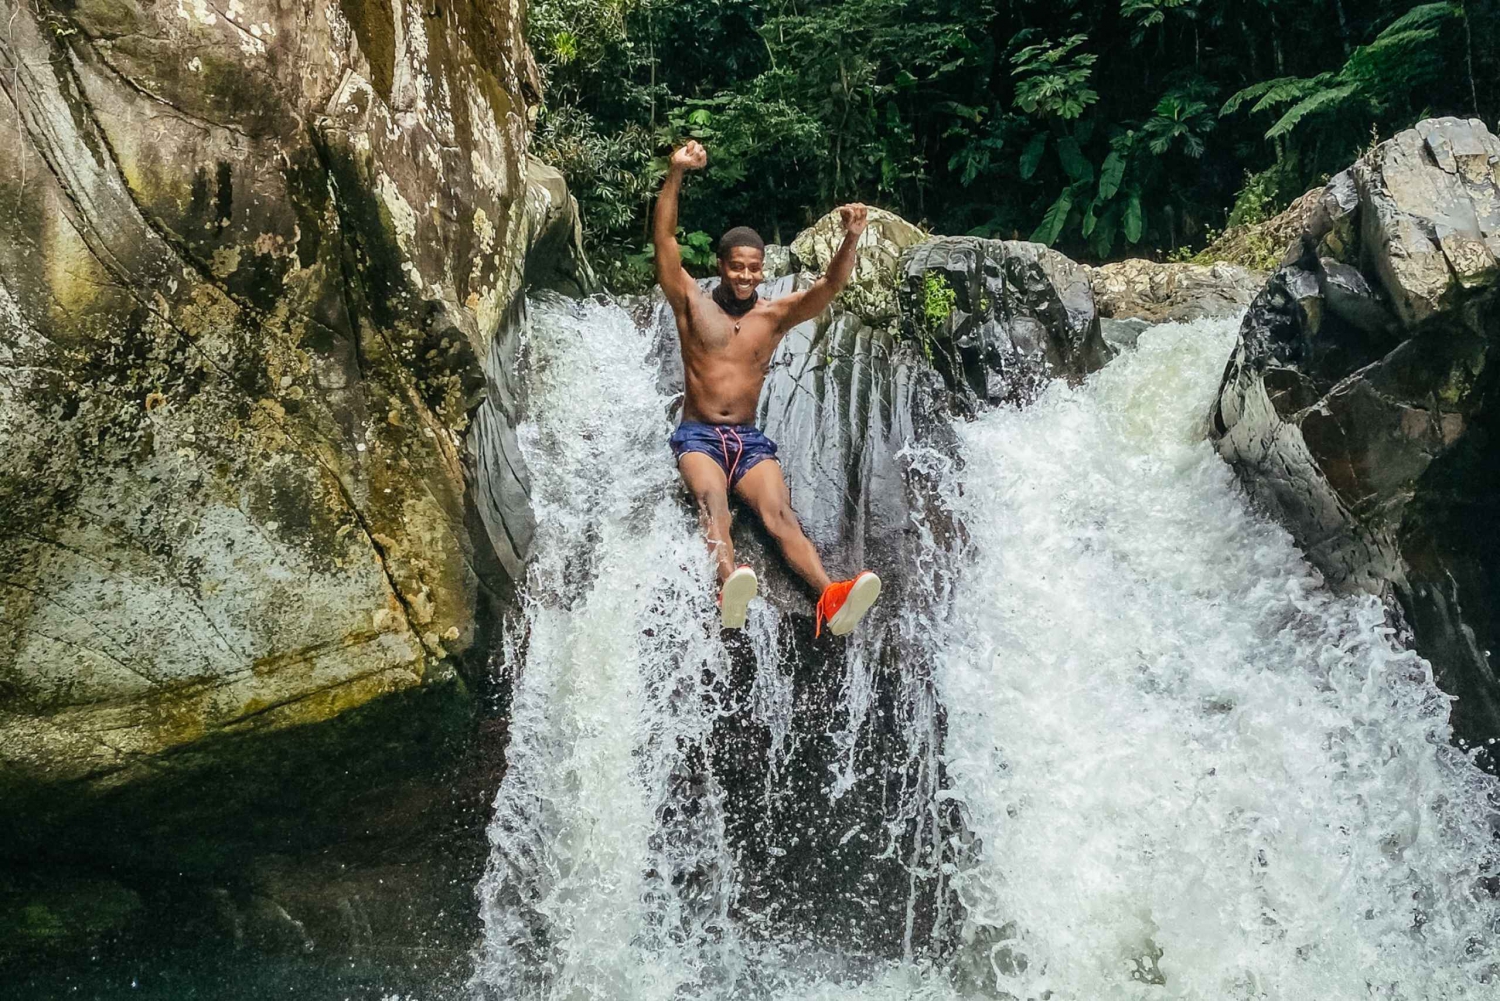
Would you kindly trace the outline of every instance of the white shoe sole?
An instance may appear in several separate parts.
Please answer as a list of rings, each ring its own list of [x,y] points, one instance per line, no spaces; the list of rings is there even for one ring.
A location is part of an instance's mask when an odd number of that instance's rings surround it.
[[[881,588],[881,582],[878,576],[872,572],[864,572],[857,577],[842,607],[827,623],[828,630],[832,635],[841,636],[851,632],[878,598]]]
[[[739,567],[725,581],[721,588],[720,601],[722,628],[729,629],[740,629],[745,624],[749,602],[755,597],[758,591],[758,580],[754,572],[748,567]]]

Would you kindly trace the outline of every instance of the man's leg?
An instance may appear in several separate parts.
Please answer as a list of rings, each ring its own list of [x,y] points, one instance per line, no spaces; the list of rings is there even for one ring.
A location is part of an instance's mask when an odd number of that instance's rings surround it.
[[[735,488],[736,492],[758,515],[768,532],[775,538],[787,562],[820,596],[831,583],[815,547],[807,538],[791,507],[789,493],[779,462],[773,459],[765,459],[755,465],[741,478]]]
[[[698,452],[683,452],[678,463],[680,474],[694,497],[698,507],[701,525],[717,565],[717,576],[721,586],[734,570],[733,547],[730,531],[731,524],[727,491],[727,479],[723,470],[713,458]]]

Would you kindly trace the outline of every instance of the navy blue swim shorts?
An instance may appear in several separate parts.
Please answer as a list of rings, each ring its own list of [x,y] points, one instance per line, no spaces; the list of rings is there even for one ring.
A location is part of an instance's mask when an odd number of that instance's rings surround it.
[[[695,452],[704,454],[715,460],[725,472],[731,488],[752,468],[762,461],[775,458],[778,446],[753,425],[719,425],[688,421],[683,421],[671,436],[670,445],[674,456],[679,459],[684,453]]]

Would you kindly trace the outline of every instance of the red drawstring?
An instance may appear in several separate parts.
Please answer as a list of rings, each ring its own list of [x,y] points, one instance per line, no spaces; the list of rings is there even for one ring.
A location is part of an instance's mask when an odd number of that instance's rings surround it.
[[[734,472],[744,453],[744,446],[743,441],[737,430],[731,427],[728,432],[733,435],[737,443],[737,451],[732,464],[730,461],[728,447],[728,440],[722,428],[715,426],[715,430],[721,438],[721,446],[725,462],[730,463],[727,472],[727,477],[731,488],[734,482]]]

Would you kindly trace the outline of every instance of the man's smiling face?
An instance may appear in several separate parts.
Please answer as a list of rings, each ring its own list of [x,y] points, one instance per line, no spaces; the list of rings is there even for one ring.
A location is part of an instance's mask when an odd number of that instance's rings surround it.
[[[763,280],[764,251],[755,248],[741,246],[731,248],[726,255],[719,258],[719,276],[737,300],[749,299]]]

